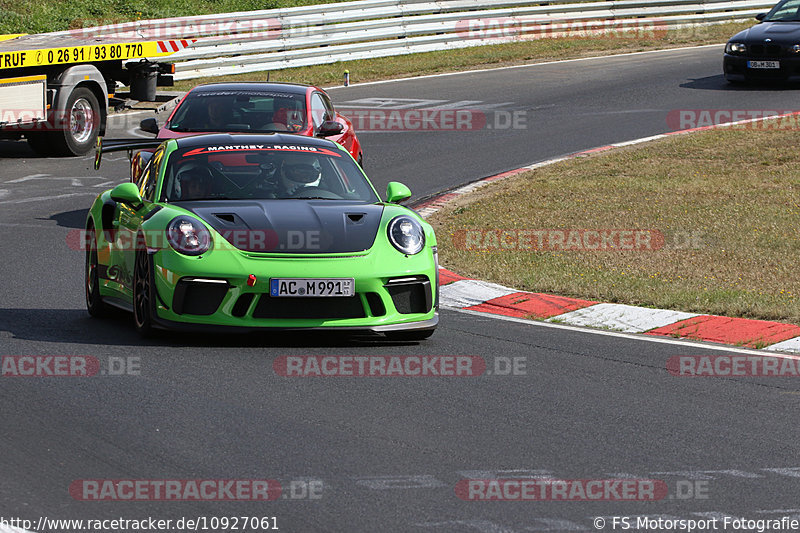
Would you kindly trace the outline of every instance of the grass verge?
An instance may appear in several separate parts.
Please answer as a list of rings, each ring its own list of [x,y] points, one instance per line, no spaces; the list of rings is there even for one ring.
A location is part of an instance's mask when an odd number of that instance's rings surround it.
[[[98,2],[94,0],[27,0],[23,2],[16,0],[0,0],[0,34],[21,33],[41,33],[124,22],[142,19],[154,19],[184,16],[260,10],[330,3],[343,0],[261,0],[137,0],[113,0],[109,2]]]
[[[797,265],[800,248],[800,153],[785,148],[798,142],[797,123],[789,130],[724,129],[679,136],[564,162],[508,178],[457,200],[432,217],[438,239],[442,265],[459,273],[529,291],[676,310],[800,323],[800,276]],[[587,250],[586,242],[594,246],[597,240],[569,230],[651,230],[649,235],[663,235],[663,242],[654,239],[649,250],[643,245],[631,250]],[[559,230],[552,235],[565,237],[561,248],[549,232],[530,238],[530,249],[519,231],[502,234],[502,230]]]

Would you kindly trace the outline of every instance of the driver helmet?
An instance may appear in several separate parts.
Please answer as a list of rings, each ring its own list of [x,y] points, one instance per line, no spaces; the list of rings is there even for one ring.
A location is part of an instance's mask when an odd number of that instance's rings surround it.
[[[191,161],[183,164],[176,175],[174,188],[176,196],[179,200],[193,200],[204,199],[208,197],[211,191],[212,185],[212,177],[209,169],[204,165],[197,162]]]
[[[296,155],[292,154],[285,157],[281,165],[280,171],[281,181],[287,194],[292,195],[301,189],[305,187],[319,186],[321,175],[320,165],[317,157],[306,155]]]

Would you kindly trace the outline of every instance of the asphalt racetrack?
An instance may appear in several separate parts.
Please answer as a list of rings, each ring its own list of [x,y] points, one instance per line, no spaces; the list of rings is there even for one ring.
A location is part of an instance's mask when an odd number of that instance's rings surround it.
[[[128,316],[102,321],[89,319],[83,304],[83,253],[67,243],[70,232],[82,228],[93,195],[128,178],[125,154],[107,154],[100,172],[91,169],[92,157],[53,159],[35,157],[24,143],[1,142],[0,147],[0,226],[4,253],[0,266],[0,356],[92,356],[102,367],[93,378],[0,377],[0,517],[32,520],[47,519],[170,519],[175,528],[176,520],[206,518],[207,531],[226,531],[213,517],[273,517],[281,532],[418,531],[426,532],[623,531],[626,516],[631,528],[670,520],[705,520],[721,532],[726,516],[758,520],[800,519],[800,431],[795,427],[800,391],[797,378],[679,378],[666,371],[666,360],[677,355],[731,354],[737,350],[666,339],[657,340],[526,323],[442,309],[440,328],[422,343],[391,343],[313,335],[270,334],[242,336],[173,334],[143,342]],[[584,149],[670,131],[667,117],[680,109],[787,110],[797,106],[797,87],[728,87],[721,76],[722,52],[719,46],[452,75],[334,89],[329,92],[340,109],[466,109],[482,112],[487,126],[468,131],[360,131],[367,172],[381,192],[392,179],[407,183],[418,199],[495,173]],[[472,356],[486,365],[480,376],[283,378],[272,367],[276,359],[297,356]],[[262,480],[278,480],[283,490],[275,501],[129,501],[118,495],[106,501],[86,501],[73,488],[88,480]],[[466,498],[460,479],[525,479],[546,487],[549,480],[653,480],[664,490],[656,501],[621,501],[616,488],[583,501],[479,501],[481,490]],[[146,114],[114,119],[111,136],[127,135]],[[517,117],[516,127],[502,127],[508,117]]]

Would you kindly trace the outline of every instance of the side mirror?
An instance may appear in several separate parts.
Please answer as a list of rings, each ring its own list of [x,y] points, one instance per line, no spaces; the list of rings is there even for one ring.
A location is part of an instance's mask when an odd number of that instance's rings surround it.
[[[760,13],[755,16],[756,20],[761,21],[766,17],[767,13]]]
[[[411,197],[411,191],[407,186],[399,182],[389,182],[387,186],[386,197],[386,201],[389,203],[399,203]]]
[[[111,199],[117,202],[132,205],[137,205],[142,203],[142,199],[137,186],[133,183],[127,182],[128,183],[123,183],[115,187],[110,193]]]
[[[141,121],[139,126],[141,130],[148,133],[157,134],[159,133],[159,127],[156,119],[151,117],[152,118],[147,118]]]
[[[327,120],[322,123],[319,127],[317,131],[317,136],[321,137],[325,137],[330,136],[341,134],[345,127],[340,123],[333,120]]]

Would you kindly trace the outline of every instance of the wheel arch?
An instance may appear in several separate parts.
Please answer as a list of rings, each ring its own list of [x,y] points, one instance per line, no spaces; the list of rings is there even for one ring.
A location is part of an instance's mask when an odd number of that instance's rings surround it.
[[[89,89],[98,100],[101,117],[99,135],[105,134],[108,111],[108,97],[106,93],[106,80],[97,68],[92,65],[76,65],[65,69],[52,81],[51,85],[59,88],[53,108],[57,110],[65,110],[67,101],[75,89],[82,87]]]

